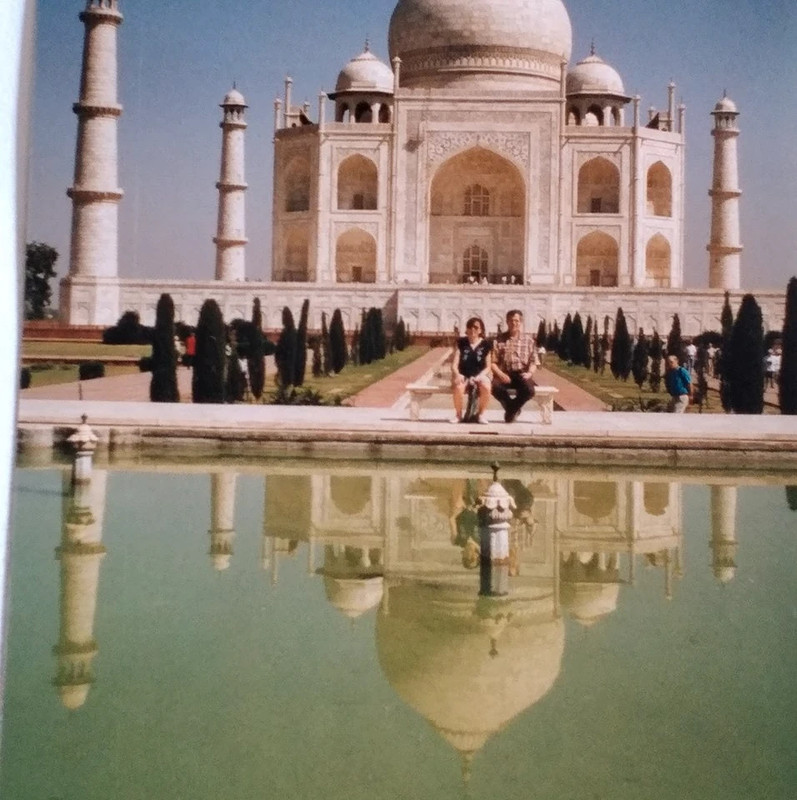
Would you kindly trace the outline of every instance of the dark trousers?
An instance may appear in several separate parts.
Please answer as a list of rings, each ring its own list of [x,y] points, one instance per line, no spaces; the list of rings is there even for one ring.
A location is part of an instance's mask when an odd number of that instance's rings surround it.
[[[509,384],[504,384],[494,381],[492,385],[492,391],[493,395],[503,407],[507,411],[513,411],[521,408],[534,394],[534,385],[530,378],[527,382],[522,376],[522,372],[507,372],[510,378]]]

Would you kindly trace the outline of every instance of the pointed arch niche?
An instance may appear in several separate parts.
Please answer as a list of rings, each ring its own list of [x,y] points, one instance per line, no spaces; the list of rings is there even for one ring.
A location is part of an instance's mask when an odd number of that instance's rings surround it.
[[[619,213],[620,175],[617,167],[610,161],[602,157],[596,157],[584,163],[579,170],[578,177],[577,212],[582,213],[614,214]]]
[[[308,211],[310,206],[310,190],[311,182],[309,162],[302,158],[296,158],[290,162],[285,172],[283,197],[284,201],[284,211],[291,213]]]
[[[671,247],[667,239],[662,234],[658,233],[651,237],[646,246],[645,267],[647,285],[662,288],[669,288],[671,284]]]
[[[597,231],[586,235],[578,242],[576,262],[576,285],[581,286],[605,286],[612,287],[618,285],[618,258],[619,248],[614,238],[603,232]]]
[[[524,278],[525,244],[524,225],[526,186],[520,171],[507,159],[488,149],[476,146],[454,156],[443,163],[436,171],[430,185],[430,208],[428,258],[430,283],[461,283],[471,275],[470,261],[462,255],[475,246],[485,252],[487,266],[486,277],[490,282],[499,283],[512,277],[519,283]]]
[[[377,206],[378,176],[377,168],[374,162],[364,156],[358,154],[350,156],[342,161],[338,169],[337,194],[337,210],[375,210]]]
[[[336,245],[335,262],[336,282],[341,283],[376,283],[376,242],[373,236],[358,227],[344,232],[338,239]]]
[[[647,175],[647,213],[654,216],[672,217],[672,179],[670,171],[661,161],[656,161],[649,169]]]
[[[310,280],[309,271],[309,238],[308,231],[302,228],[288,230],[284,238],[282,273],[279,279],[286,281],[302,282]]]

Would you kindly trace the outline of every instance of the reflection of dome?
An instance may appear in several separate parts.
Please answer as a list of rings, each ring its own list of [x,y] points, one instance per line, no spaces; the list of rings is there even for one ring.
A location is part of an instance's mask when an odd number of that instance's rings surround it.
[[[448,83],[467,76],[487,76],[525,80],[560,81],[560,64],[570,58],[572,34],[569,16],[561,0],[399,0],[392,15],[389,31],[390,59],[399,56],[402,60],[402,84],[421,85]]]
[[[383,578],[378,576],[363,578],[337,578],[325,574],[324,583],[326,597],[331,604],[346,616],[352,619],[356,618],[379,605],[383,594]]]
[[[335,89],[335,93],[354,92],[372,92],[393,94],[394,77],[390,68],[371,53],[367,44],[365,50],[346,64],[338,75]]]
[[[625,91],[622,80],[617,71],[593,52],[588,56],[579,62],[568,72],[566,80],[566,92],[567,96],[576,95],[616,95],[625,96]]]
[[[568,610],[572,618],[585,625],[592,625],[616,610],[620,586],[616,583],[608,583],[562,582],[560,595],[562,606]]]
[[[76,684],[63,684],[58,686],[59,695],[63,706],[69,710],[75,710],[81,707],[85,704],[91,686],[90,682]]]
[[[377,618],[377,646],[381,666],[387,679],[403,701],[428,720],[449,743],[462,753],[469,754],[481,748],[488,738],[520,713],[541,699],[550,689],[559,673],[564,644],[564,628],[561,618],[554,618],[550,596],[533,599],[511,599],[496,601],[489,607],[491,614],[485,614],[471,587],[464,588],[458,597],[456,589],[435,587],[415,583],[390,588],[388,614],[380,612]]]

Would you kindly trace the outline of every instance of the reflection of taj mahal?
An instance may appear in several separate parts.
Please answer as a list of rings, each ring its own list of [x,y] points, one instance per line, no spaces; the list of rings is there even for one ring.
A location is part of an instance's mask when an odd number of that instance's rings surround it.
[[[708,237],[708,291],[684,290],[686,274],[704,267],[684,264],[685,110],[670,83],[662,108],[640,111],[641,98],[628,96],[620,74],[594,52],[571,62],[571,22],[562,0],[398,0],[389,26],[389,66],[369,47],[343,66],[332,92],[320,94],[317,110],[292,102],[292,80],[286,80],[284,98],[275,102],[272,271],[270,283],[245,283],[244,143],[247,102],[235,88],[222,101],[222,144],[215,280],[192,283],[119,279],[116,248],[117,206],[123,194],[116,184],[116,122],[122,110],[116,99],[115,36],[121,20],[116,0],[87,0],[84,80],[75,109],[79,120],[70,271],[62,286],[61,308],[71,323],[110,324],[123,310],[136,309],[151,324],[159,293],[171,292],[179,317],[192,323],[204,298],[216,297],[227,318],[248,316],[253,296],[263,297],[267,327],[278,327],[281,307],[311,297],[311,324],[318,326],[321,311],[340,307],[347,327],[353,327],[363,306],[382,306],[389,322],[402,316],[415,332],[445,332],[477,312],[494,328],[510,306],[525,308],[532,330],[540,318],[560,319],[573,310],[612,317],[620,304],[632,329],[668,331],[672,314],[679,312],[684,333],[717,328],[723,290],[740,291],[739,190],[737,172],[738,109],[724,97],[713,110],[715,148],[711,230]],[[779,293],[756,293],[767,321],[779,324],[783,301]]]
[[[363,625],[376,614],[375,644],[381,670],[401,700],[427,720],[461,755],[466,776],[472,759],[489,738],[551,691],[559,676],[568,627],[576,624],[588,629],[606,619],[624,602],[633,602],[641,568],[660,583],[662,597],[673,597],[675,581],[683,575],[682,486],[661,472],[635,480],[611,480],[588,470],[562,473],[507,468],[500,482],[518,502],[510,536],[515,555],[504,592],[493,596],[480,591],[480,571],[466,568],[453,534],[469,487],[484,492],[483,474],[440,466],[415,469],[311,466],[312,473],[285,464],[265,470],[260,564],[276,584],[288,559],[307,558],[307,574],[322,580],[327,601],[346,617]],[[101,595],[100,567],[107,472],[97,470],[89,486],[77,489],[65,504],[59,558],[61,566],[61,629],[56,649],[58,685],[64,705],[74,709],[84,704],[94,678],[92,662],[99,649],[94,639],[94,618]],[[208,538],[196,538],[197,547],[207,546],[211,566],[224,581],[228,572],[243,565],[235,554],[237,473],[216,471],[209,476]],[[713,572],[721,583],[734,578],[736,543],[736,488],[730,484],[711,488],[711,544]]]

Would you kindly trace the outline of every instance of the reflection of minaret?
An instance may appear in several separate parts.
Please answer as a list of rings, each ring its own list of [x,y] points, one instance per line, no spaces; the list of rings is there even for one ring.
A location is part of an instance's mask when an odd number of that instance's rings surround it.
[[[733,486],[711,486],[711,534],[712,566],[715,577],[722,583],[728,583],[735,577],[736,569],[736,552],[737,548],[736,529],[737,488]]]
[[[92,663],[98,651],[93,635],[99,577],[100,563],[107,549],[101,543],[107,472],[94,470],[91,483],[78,485],[64,503],[61,544],[56,550],[56,556],[60,563],[61,587],[59,639],[53,650],[57,658],[57,674],[54,681],[64,706],[75,710],[84,704],[94,679]],[[66,474],[64,486],[67,493],[70,481]]]
[[[712,187],[709,193],[712,207],[710,241],[707,247],[709,254],[709,287],[715,289],[740,289],[740,256],[743,248],[740,243],[739,212],[739,199],[741,195],[738,182],[738,165],[737,142],[739,135],[737,106],[724,94],[711,113],[714,118],[714,128],[711,133],[714,138],[714,154]]]
[[[225,97],[221,106],[223,110],[223,121],[219,124],[223,131],[220,179],[216,185],[219,193],[217,232],[213,240],[216,245],[216,262],[215,279],[228,281],[243,281],[245,277],[245,246],[248,241],[245,236],[245,211],[244,200],[247,187],[244,178],[244,131],[247,126],[243,116],[247,107],[242,94],[233,88]]]
[[[236,474],[229,472],[211,474],[211,511],[210,546],[209,554],[214,568],[219,571],[228,569],[233,551],[232,543],[235,536],[234,525]]]
[[[87,0],[85,9],[79,16],[85,27],[83,58],[79,100],[72,108],[78,117],[78,127],[73,186],[67,192],[73,204],[69,278],[116,278],[118,273],[118,204],[123,194],[118,187],[117,160],[117,124],[123,108],[117,103],[117,29],[123,19],[116,0]],[[94,322],[113,322],[117,317],[118,298],[111,297],[107,287],[93,312]]]

